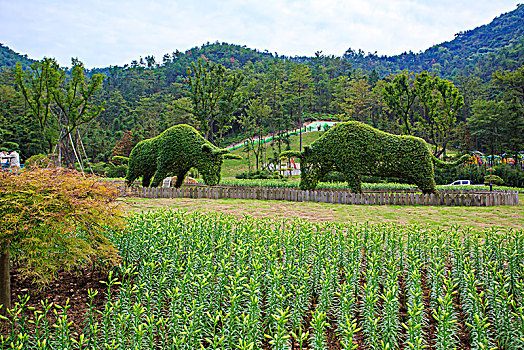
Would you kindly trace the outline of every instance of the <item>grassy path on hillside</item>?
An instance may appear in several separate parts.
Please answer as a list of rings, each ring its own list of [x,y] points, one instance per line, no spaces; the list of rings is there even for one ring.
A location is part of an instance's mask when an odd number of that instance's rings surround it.
[[[234,160],[228,159],[224,160],[221,172],[221,178],[231,177],[244,172],[248,172],[249,168],[248,164],[247,155],[243,148],[232,152],[232,153],[242,156],[244,158],[241,160]],[[319,137],[323,133],[316,131],[314,132],[310,132],[302,135],[302,145],[309,145]],[[291,150],[298,150],[299,146],[299,137],[296,135],[290,137],[290,146]],[[268,156],[272,157],[272,152],[270,144],[264,144],[263,146],[267,151]],[[255,171],[255,157],[251,151],[251,160],[252,170]],[[278,149],[275,143],[275,149],[278,150]]]
[[[129,213],[143,210],[178,209],[190,212],[197,211],[209,212],[213,211],[226,213],[241,217],[246,214],[258,217],[282,217],[289,218],[296,217],[318,222],[330,221],[337,222],[344,222],[351,221],[359,223],[369,222],[374,223],[384,223],[415,224],[446,228],[457,224],[477,231],[492,227],[524,229],[524,195],[520,195],[520,206],[474,207],[405,206],[367,206],[304,202],[270,201],[227,199],[190,199],[186,198],[160,199],[128,198],[122,200],[124,209]]]

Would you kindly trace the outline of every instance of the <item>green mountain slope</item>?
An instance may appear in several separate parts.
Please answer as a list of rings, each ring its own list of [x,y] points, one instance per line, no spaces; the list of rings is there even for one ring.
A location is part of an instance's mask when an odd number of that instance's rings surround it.
[[[22,66],[25,67],[29,66],[34,60],[30,59],[27,55],[22,55],[15,52],[7,46],[0,43],[0,68],[10,68],[15,66],[17,62],[21,62]]]
[[[483,77],[484,73],[478,70],[482,67],[486,68],[486,74],[491,75],[492,71],[503,69],[514,69],[524,62],[524,4],[520,4],[515,10],[501,15],[494,19],[491,23],[463,32],[457,33],[454,40],[436,45],[420,53],[409,52],[393,56],[379,56],[349,49],[343,56],[355,67],[368,71],[375,69],[381,76],[397,73],[405,69],[417,72],[425,70],[434,72],[446,77],[475,74]]]
[[[384,56],[348,49],[341,58],[351,64],[353,68],[368,71],[376,70],[382,77],[405,70],[418,72],[426,70],[451,78],[461,75],[476,75],[487,79],[494,70],[512,70],[524,63],[524,4],[520,4],[515,10],[500,15],[490,23],[473,29],[457,33],[455,39],[434,46],[420,53],[407,52],[393,56]],[[287,57],[238,45],[216,42],[202,45],[183,52],[177,50],[164,55],[161,60],[150,56],[133,61],[127,66],[149,68],[160,65],[168,81],[175,82],[186,73],[187,66],[200,58],[222,64],[226,67],[232,69],[243,67],[250,62],[254,64],[278,58],[299,62],[309,62],[315,57]],[[16,53],[4,45],[0,44],[0,67],[13,67],[19,60],[25,67],[33,61],[26,56]],[[98,71],[108,75],[110,68],[99,68]]]

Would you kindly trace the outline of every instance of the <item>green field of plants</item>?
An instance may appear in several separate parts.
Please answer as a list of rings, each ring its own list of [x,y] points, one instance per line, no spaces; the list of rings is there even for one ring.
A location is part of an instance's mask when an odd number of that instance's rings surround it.
[[[75,332],[67,317],[67,307],[52,306],[43,300],[44,311],[35,311],[33,316],[20,300],[12,312],[9,331],[1,339],[1,349],[339,349],[522,349],[524,345],[524,233],[511,231],[475,233],[457,228],[428,230],[413,226],[319,223],[296,219],[275,220],[246,217],[240,220],[228,215],[159,211],[137,214],[131,218],[125,232],[110,234],[123,259],[121,265],[107,281],[109,290],[105,304],[99,311],[89,304],[83,331]]]

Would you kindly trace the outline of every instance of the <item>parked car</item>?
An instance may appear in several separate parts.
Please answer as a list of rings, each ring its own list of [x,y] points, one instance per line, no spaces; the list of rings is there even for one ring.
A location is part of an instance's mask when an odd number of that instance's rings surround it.
[[[484,185],[482,184],[475,184],[470,180],[457,180],[445,186],[449,186],[464,185]]]

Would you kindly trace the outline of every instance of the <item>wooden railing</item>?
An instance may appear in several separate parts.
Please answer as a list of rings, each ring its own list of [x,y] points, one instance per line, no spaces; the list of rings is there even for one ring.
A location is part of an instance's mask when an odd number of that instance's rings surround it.
[[[218,199],[222,198],[237,199],[246,199],[269,200],[301,201],[362,205],[420,205],[443,206],[482,206],[519,205],[519,193],[515,191],[484,191],[478,192],[464,191],[460,192],[450,191],[441,191],[437,194],[424,195],[420,193],[406,192],[378,192],[352,193],[347,190],[318,190],[308,191],[292,188],[245,187],[219,186],[212,187],[204,186],[187,186],[180,188],[165,188],[121,187],[123,196],[132,196],[148,198],[199,198]]]

